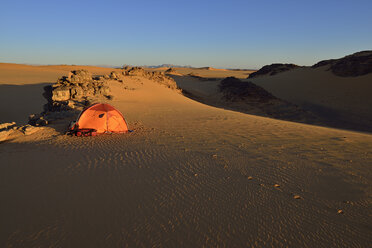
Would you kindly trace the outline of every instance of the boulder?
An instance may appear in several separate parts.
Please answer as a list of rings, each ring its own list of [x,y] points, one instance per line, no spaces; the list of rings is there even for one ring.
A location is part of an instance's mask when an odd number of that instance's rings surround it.
[[[35,126],[44,126],[48,125],[48,121],[43,115],[39,114],[33,114],[29,116],[29,119],[28,124]]]

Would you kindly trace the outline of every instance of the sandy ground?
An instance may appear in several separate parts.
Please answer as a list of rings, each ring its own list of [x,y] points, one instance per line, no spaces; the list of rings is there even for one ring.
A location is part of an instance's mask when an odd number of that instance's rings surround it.
[[[221,109],[202,104],[148,80],[134,78],[124,82],[136,90],[125,90],[118,84],[113,84],[114,100],[109,102],[123,112],[133,132],[129,134],[83,138],[66,136],[54,131],[47,131],[0,144],[0,216],[1,222],[0,247],[368,247],[372,240],[372,184],[372,135],[270,119]],[[25,82],[31,73],[38,75],[26,82],[32,86],[54,81],[65,72],[62,67],[45,67],[25,72]],[[22,84],[21,74],[0,70],[1,84]],[[96,68],[96,73],[104,73],[106,69]],[[37,108],[40,102],[27,102]],[[2,118],[9,118],[1,109]],[[9,92],[5,87],[1,94]],[[62,127],[55,123],[57,131]]]

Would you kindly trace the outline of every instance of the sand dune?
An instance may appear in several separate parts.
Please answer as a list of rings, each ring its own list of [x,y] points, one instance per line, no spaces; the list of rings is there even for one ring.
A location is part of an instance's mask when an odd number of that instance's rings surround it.
[[[356,77],[340,77],[333,74],[324,67],[320,67],[316,69],[308,68],[301,68],[282,73],[272,76],[267,76],[259,77],[247,80],[261,86],[272,93],[276,96],[296,104],[317,114],[333,121],[331,124],[336,126],[340,123],[339,127],[353,128],[359,130],[372,131],[372,99],[369,94],[372,90],[372,74]]]
[[[57,129],[18,138],[0,145],[1,221],[0,244],[5,247],[200,247],[366,247],[372,242],[371,221],[371,187],[372,135],[277,120],[212,107],[190,99],[150,80],[133,77],[124,82],[131,90],[124,89],[120,83],[112,83],[113,99],[110,103],[121,110],[134,132],[129,134],[81,138],[63,135],[64,120],[50,125]],[[32,85],[54,81],[61,75],[69,73],[61,67],[32,67],[21,76],[19,68],[12,72],[5,69],[0,74],[2,84],[19,84],[26,81]],[[202,85],[194,90],[206,95],[213,82],[187,81],[196,79],[188,79],[180,83],[191,90],[195,83]],[[96,68],[94,73],[104,73],[108,68]],[[0,109],[4,119],[14,118]],[[31,106],[40,107],[39,102],[26,102]],[[34,140],[42,135],[46,138],[39,141]],[[36,77],[27,81],[32,72]],[[5,94],[11,91],[4,87]]]

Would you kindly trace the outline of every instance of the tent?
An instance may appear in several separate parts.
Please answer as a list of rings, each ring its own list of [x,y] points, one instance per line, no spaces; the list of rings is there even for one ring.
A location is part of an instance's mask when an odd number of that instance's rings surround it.
[[[81,131],[86,131],[88,130],[93,131],[98,134],[107,133],[123,133],[128,132],[128,127],[126,122],[122,114],[116,109],[112,106],[108,104],[102,103],[98,103],[90,106],[83,110],[78,117],[77,120],[72,129],[78,132]]]

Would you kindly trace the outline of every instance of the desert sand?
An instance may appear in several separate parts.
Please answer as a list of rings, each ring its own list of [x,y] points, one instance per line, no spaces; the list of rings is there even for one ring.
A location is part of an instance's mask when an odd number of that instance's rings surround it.
[[[205,81],[187,76],[174,76],[179,86],[199,97],[200,102],[146,79],[128,79],[124,83],[135,90],[125,90],[117,81],[111,84],[114,99],[108,102],[118,108],[126,118],[132,133],[81,138],[63,135],[67,124],[62,121],[54,123],[29,136],[21,136],[0,144],[1,222],[0,247],[368,247],[372,242],[372,169],[372,133],[351,131],[285,121],[238,112],[203,104],[204,98],[214,98],[217,80]],[[42,96],[43,86],[54,82],[62,75],[67,75],[70,70],[82,68],[77,66],[31,66],[0,63],[0,122],[26,123],[28,114],[40,112],[45,101]],[[299,94],[298,100],[303,97],[314,104],[323,102],[322,95],[317,99],[305,89],[285,85],[286,72],[276,76],[283,77],[283,90],[262,78],[254,81],[283,98],[289,98],[288,88]],[[196,70],[176,68],[181,75],[196,73],[204,77],[219,78],[230,76],[247,78],[247,71]],[[361,98],[355,96],[342,106],[339,98],[326,98],[328,105],[344,111]],[[93,67],[83,67],[95,74],[107,74],[113,69]],[[354,93],[364,97],[364,89]],[[339,87],[328,86],[336,93]],[[370,109],[364,107],[359,110],[364,113]],[[305,71],[301,77],[310,75]],[[301,73],[297,70],[289,73]]]

